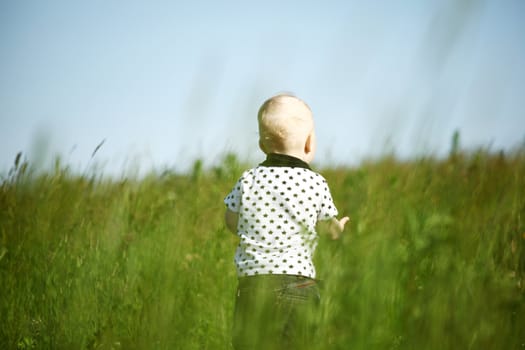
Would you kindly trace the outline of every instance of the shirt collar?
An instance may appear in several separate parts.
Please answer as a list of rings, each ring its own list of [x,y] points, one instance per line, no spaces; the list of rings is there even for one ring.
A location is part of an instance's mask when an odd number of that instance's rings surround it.
[[[283,154],[271,153],[267,155],[266,160],[260,164],[260,166],[271,167],[296,167],[300,168],[311,169],[307,163],[300,159],[296,157]]]

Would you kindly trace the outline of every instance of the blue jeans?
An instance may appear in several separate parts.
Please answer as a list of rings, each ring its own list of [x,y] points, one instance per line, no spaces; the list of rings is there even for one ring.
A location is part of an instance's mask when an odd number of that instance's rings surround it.
[[[313,334],[315,327],[314,322],[320,299],[318,286],[316,281],[306,277],[291,275],[259,275],[239,278],[235,307],[233,327],[233,345],[235,350],[274,349],[306,349],[312,344]]]

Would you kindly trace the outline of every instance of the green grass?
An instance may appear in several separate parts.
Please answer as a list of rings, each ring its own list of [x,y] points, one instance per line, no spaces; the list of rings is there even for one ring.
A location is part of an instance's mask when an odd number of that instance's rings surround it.
[[[75,175],[58,162],[53,172],[38,175],[19,159],[0,185],[0,349],[228,349],[236,281],[233,258],[237,239],[224,228],[222,200],[246,166],[230,155],[214,168],[204,169],[198,160],[190,174],[151,174],[142,179],[106,179],[99,175]],[[517,349],[525,347],[525,154],[522,149],[511,154],[459,153],[441,161],[430,157],[407,162],[388,157],[347,169],[320,169],[328,181],[340,213],[351,216],[350,227],[340,242],[322,236],[316,255],[318,276],[322,281],[322,315],[315,345],[316,349]]]

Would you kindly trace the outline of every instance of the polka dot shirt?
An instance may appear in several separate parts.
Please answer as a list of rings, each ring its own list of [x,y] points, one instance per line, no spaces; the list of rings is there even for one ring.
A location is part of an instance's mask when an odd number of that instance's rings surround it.
[[[308,164],[299,159],[287,155],[270,154],[264,163],[244,172],[224,201],[228,209],[239,214],[237,232],[241,240],[234,255],[238,277],[265,274],[285,274],[298,275],[315,278],[315,270],[312,259],[317,243],[316,224],[317,220],[326,220],[337,216],[338,212],[333,202],[326,180],[309,168]]]

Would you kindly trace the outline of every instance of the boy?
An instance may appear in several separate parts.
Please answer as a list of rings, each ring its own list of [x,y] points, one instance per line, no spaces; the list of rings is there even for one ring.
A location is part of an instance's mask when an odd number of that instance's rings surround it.
[[[325,179],[310,169],[309,164],[314,158],[316,143],[312,112],[305,102],[292,95],[280,94],[265,101],[258,111],[259,147],[267,156],[266,160],[258,166],[244,172],[232,190],[223,201],[227,207],[225,215],[226,227],[241,238],[235,254],[235,261],[239,282],[235,307],[233,330],[233,344],[235,349],[292,349],[306,346],[310,343],[307,318],[319,299],[319,295],[312,258],[317,244],[316,225],[318,221],[328,221],[332,237],[337,240],[349,218],[336,219],[338,214]]]

